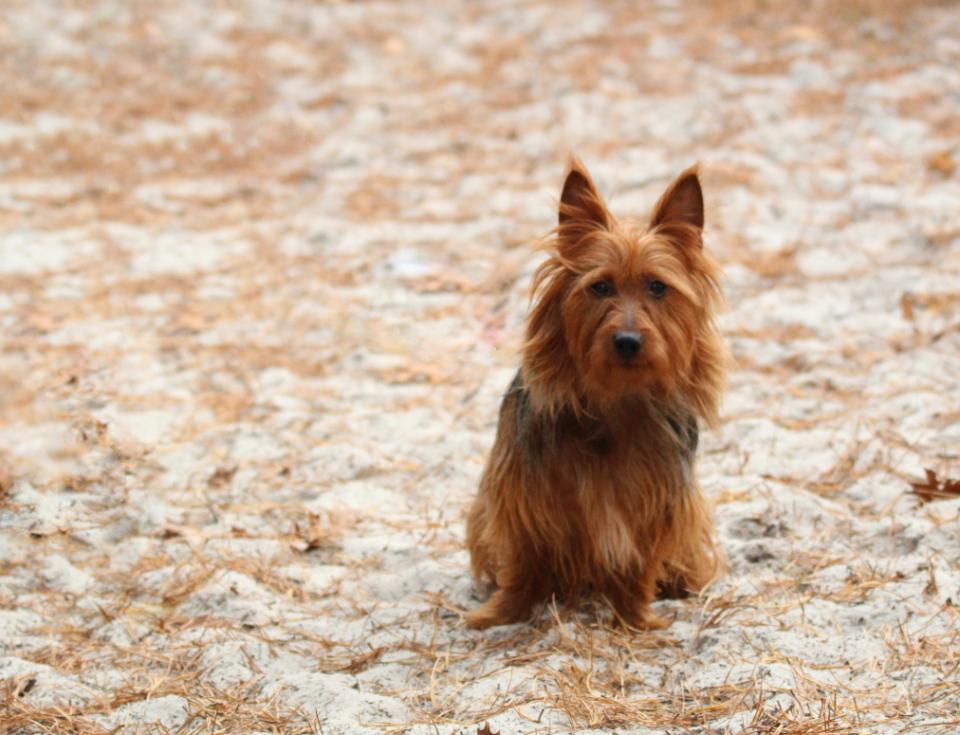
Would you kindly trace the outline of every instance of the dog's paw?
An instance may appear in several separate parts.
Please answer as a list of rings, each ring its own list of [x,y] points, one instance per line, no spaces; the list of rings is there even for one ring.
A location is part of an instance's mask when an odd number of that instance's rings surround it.
[[[615,620],[626,629],[645,632],[665,629],[669,627],[672,621],[666,618],[659,616],[648,609],[626,618],[618,615]]]
[[[468,628],[478,630],[482,630],[502,623],[494,611],[489,610],[487,604],[466,614],[464,618],[465,623]]]

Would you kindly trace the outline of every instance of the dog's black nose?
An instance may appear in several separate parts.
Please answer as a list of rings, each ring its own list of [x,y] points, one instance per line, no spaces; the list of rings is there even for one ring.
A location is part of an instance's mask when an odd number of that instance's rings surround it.
[[[616,332],[613,338],[614,346],[618,354],[624,358],[631,358],[637,355],[640,351],[644,342],[644,337],[641,333],[629,331]]]

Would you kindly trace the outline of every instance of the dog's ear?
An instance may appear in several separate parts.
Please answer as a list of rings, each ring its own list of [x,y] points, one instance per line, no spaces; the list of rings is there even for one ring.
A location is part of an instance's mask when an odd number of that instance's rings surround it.
[[[698,174],[698,168],[694,166],[681,173],[677,178],[667,189],[654,208],[651,225],[656,227],[680,224],[694,227],[698,230],[702,230],[704,223],[704,205],[703,196]]]
[[[572,159],[563,187],[559,204],[558,221],[561,230],[568,230],[570,234],[598,228],[607,229],[610,224],[610,215],[601,197],[597,191],[585,167],[577,159]]]

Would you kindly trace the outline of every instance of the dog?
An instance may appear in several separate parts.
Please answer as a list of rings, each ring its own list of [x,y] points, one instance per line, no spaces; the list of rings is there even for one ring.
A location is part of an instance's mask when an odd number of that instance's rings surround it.
[[[644,631],[670,625],[649,607],[659,591],[677,595],[699,591],[724,570],[724,559],[716,541],[709,507],[694,473],[700,423],[716,426],[728,355],[714,319],[722,300],[717,268],[703,247],[704,202],[697,166],[682,172],[663,193],[648,222],[612,216],[584,165],[573,159],[561,190],[557,226],[546,241],[548,256],[535,273],[521,367],[502,400],[496,437],[467,520],[467,540],[474,578],[493,587],[489,600],[466,616],[467,626],[479,628],[528,620],[537,604],[556,598],[572,605],[590,594],[605,598],[619,624]]]

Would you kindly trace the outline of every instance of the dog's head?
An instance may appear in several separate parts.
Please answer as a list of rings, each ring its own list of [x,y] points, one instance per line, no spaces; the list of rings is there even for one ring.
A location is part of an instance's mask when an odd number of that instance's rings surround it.
[[[690,394],[695,411],[708,421],[714,419],[720,384],[722,348],[712,320],[715,307],[720,298],[715,267],[703,251],[704,210],[702,192],[696,168],[686,170],[667,188],[647,222],[631,219],[617,220],[608,210],[585,168],[575,161],[567,175],[561,195],[558,226],[551,241],[550,256],[538,271],[534,282],[536,301],[528,323],[525,362],[527,379],[545,391],[547,403],[563,401],[557,391],[571,391],[593,406],[611,405],[626,396],[644,394],[666,401],[675,393]]]

